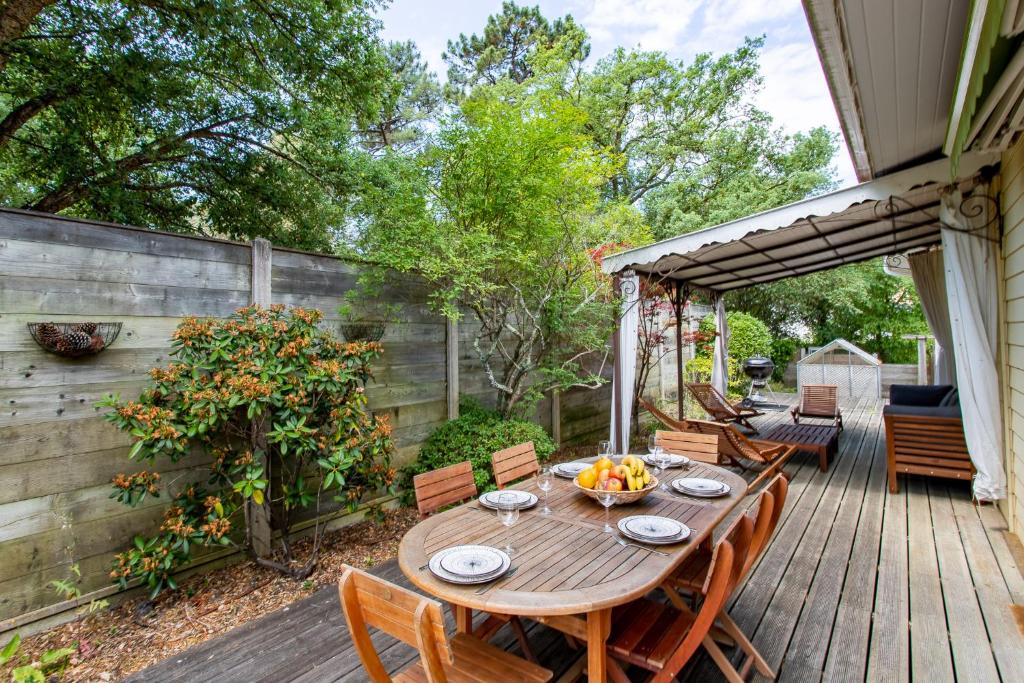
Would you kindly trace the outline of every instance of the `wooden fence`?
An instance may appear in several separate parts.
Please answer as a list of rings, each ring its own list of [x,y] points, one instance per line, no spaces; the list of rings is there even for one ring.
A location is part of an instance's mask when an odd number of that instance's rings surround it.
[[[130,467],[125,456],[129,439],[105,422],[94,404],[109,392],[133,398],[147,382],[149,368],[167,363],[170,335],[183,316],[223,317],[254,301],[320,308],[328,325],[336,325],[342,295],[354,286],[360,266],[334,257],[271,248],[268,242],[244,244],[11,210],[0,210],[0,503],[0,632],[75,606],[56,596],[49,582],[70,577],[73,563],[80,569],[83,600],[113,592],[107,574],[113,554],[124,547],[134,534],[154,532],[162,515],[164,501],[151,499],[134,510],[109,499],[111,476]],[[403,304],[401,320],[388,326],[383,340],[384,354],[368,392],[372,410],[390,412],[400,465],[414,457],[424,437],[449,417],[460,392],[487,398],[493,395],[470,350],[470,325],[452,325],[429,310],[422,285],[396,273],[384,295]],[[610,389],[574,391],[560,397],[556,406],[548,399],[538,408],[538,421],[564,442],[596,439],[607,432]],[[110,349],[90,358],[67,360],[39,349],[26,328],[30,321],[122,322],[122,333]],[[174,465],[163,463],[164,481],[202,476],[198,458],[187,458]]]

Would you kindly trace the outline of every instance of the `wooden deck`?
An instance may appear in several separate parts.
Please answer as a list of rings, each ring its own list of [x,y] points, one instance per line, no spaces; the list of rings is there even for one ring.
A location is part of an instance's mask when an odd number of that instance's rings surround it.
[[[972,506],[967,483],[901,476],[901,494],[888,495],[885,483],[885,444],[880,401],[866,400],[844,408],[847,429],[840,438],[839,454],[822,474],[813,455],[798,454],[786,469],[793,475],[789,500],[774,541],[731,605],[730,612],[786,681],[1024,681],[1024,640],[1010,606],[1024,604],[1024,582],[1003,535],[1003,520],[995,508]],[[327,588],[301,601],[147,669],[129,680],[151,683],[200,680],[235,681],[362,681],[366,678],[347,638],[335,591]],[[577,657],[558,634],[533,623],[529,629],[532,645],[542,664],[561,674]],[[398,671],[416,655],[411,649],[377,633],[375,639],[385,665]],[[710,660],[702,656],[688,667],[681,678],[688,681],[722,680]],[[374,570],[388,579],[408,585],[393,561]],[[762,428],[790,419],[787,412],[777,412],[757,419]],[[505,628],[496,642],[515,651],[514,637]]]

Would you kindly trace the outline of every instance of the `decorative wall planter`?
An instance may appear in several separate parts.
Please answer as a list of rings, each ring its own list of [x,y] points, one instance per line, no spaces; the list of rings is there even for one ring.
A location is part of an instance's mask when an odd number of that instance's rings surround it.
[[[378,342],[383,337],[387,323],[384,321],[354,321],[340,324],[342,333],[347,341],[352,342],[362,341],[365,342]]]
[[[68,358],[77,358],[97,354],[113,343],[121,331],[122,323],[69,322],[65,323],[50,322],[28,323],[28,328],[34,340],[46,351]]]

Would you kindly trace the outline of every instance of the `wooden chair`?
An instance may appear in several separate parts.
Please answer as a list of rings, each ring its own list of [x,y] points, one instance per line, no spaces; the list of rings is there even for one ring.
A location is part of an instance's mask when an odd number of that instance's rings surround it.
[[[685,420],[680,420],[670,416],[642,398],[638,398],[638,404],[651,414],[654,418],[669,430],[679,432],[685,430]]]
[[[703,420],[686,420],[686,427],[688,431],[717,436],[719,451],[725,462],[738,467],[745,471],[750,464],[760,468],[759,474],[748,486],[748,493],[756,492],[758,486],[776,473],[784,473],[782,467],[797,451],[799,447],[771,442],[751,439],[731,425]]]
[[[749,418],[762,415],[764,413],[753,408],[744,407],[739,403],[731,403],[714,387],[710,384],[686,383],[686,387],[697,402],[714,421],[740,424],[756,433],[757,429],[753,424],[749,422]]]
[[[471,462],[465,461],[444,468],[416,475],[413,480],[415,495],[420,518],[424,519],[441,508],[450,505],[464,502],[477,496],[478,491],[475,482]]]
[[[714,464],[718,464],[721,460],[718,444],[718,436],[687,431],[665,431],[659,430],[655,433],[656,443],[669,453],[684,456],[696,461]]]
[[[504,489],[507,485],[524,478],[535,475],[539,472],[539,464],[533,442],[529,441],[515,446],[498,451],[492,454],[492,465],[495,481],[498,489]]]
[[[649,680],[664,683],[671,682],[702,644],[716,662],[726,657],[709,635],[719,613],[723,611],[737,581],[752,533],[751,520],[742,514],[732,525],[724,537],[715,545],[706,581],[702,589],[704,599],[698,612],[642,598],[613,611],[611,631],[608,641],[608,655],[614,660],[644,668],[654,674]],[[616,682],[628,681],[625,674],[614,662],[609,661],[609,673]]]
[[[753,566],[767,548],[776,529],[788,494],[788,481],[781,475],[777,475],[760,495],[756,517],[752,521],[751,539],[738,576],[737,585],[745,580]],[[661,586],[673,603],[681,610],[689,609],[680,595],[698,596],[708,580],[712,557],[708,550],[701,548],[687,559]],[[772,680],[777,675],[724,608],[719,615],[716,623],[726,635],[733,639],[744,655],[744,660],[738,672],[729,662],[722,672],[730,680],[745,680],[753,666],[760,674]]]
[[[344,572],[339,582],[339,592],[342,608],[354,647],[372,683],[400,682],[407,683],[445,683],[449,680],[486,683],[497,680],[532,682],[542,682],[551,680],[552,672],[484,642],[468,634],[458,634],[449,641],[445,632],[443,615],[440,603],[345,564]],[[391,679],[374,647],[368,627],[376,628],[417,649],[421,659]]]
[[[833,425],[843,432],[843,423],[841,410],[838,404],[837,392],[839,388],[835,385],[815,384],[804,384],[801,388],[799,403],[790,410],[795,424],[799,424],[800,417],[825,418],[833,420]]]

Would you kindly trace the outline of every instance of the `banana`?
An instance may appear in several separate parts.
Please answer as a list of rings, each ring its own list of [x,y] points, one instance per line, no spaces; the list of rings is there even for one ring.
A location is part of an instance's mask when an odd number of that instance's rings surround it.
[[[638,490],[635,488],[636,480],[631,472],[627,472],[626,475],[627,490],[632,491]]]
[[[650,471],[644,470],[642,474],[642,480],[643,484],[641,488],[649,484],[651,480],[651,476]]]

